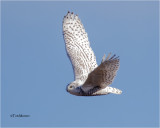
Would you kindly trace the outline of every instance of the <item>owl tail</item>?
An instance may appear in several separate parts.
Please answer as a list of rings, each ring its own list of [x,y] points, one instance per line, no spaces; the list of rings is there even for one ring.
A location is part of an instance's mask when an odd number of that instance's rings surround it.
[[[106,89],[107,93],[120,94],[123,92],[119,89],[111,87],[106,87]]]

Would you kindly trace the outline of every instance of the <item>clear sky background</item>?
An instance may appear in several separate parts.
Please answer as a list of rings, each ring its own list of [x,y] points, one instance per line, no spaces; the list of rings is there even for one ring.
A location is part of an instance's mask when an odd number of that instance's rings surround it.
[[[146,126],[154,127],[158,126],[159,102],[158,93],[159,95],[158,78],[158,6],[158,2],[129,2],[125,1],[113,2],[109,1],[103,2],[57,2],[52,1],[48,2],[2,2],[2,15],[1,19],[2,27],[2,111],[2,126],[14,127],[23,126],[34,127],[83,126],[90,127],[95,126],[116,127],[121,126],[132,127],[148,127]],[[65,50],[65,45],[62,34],[62,24],[63,16],[66,15],[68,10],[78,14],[88,34],[91,46],[96,56],[99,65],[103,55],[111,52],[120,56],[120,68],[114,82],[111,86],[121,89],[124,92],[120,95],[109,94],[109,95],[93,97],[80,97],[72,95],[66,92],[66,86],[74,80],[74,76],[72,67]],[[24,118],[11,118],[10,114],[19,114],[30,115],[30,117]]]

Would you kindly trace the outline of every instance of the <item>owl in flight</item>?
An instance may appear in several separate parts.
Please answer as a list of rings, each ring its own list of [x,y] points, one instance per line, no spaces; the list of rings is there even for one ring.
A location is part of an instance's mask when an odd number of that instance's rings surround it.
[[[64,16],[63,23],[63,34],[65,42],[66,48],[67,53],[74,69],[75,81],[71,82],[67,87],[66,90],[70,93],[74,95],[81,96],[88,96],[105,95],[111,93],[117,94],[121,94],[122,92],[121,90],[109,86],[113,81],[119,67],[119,59],[120,58],[115,55],[111,56],[111,54],[109,54],[106,59],[105,55],[103,56],[101,64],[98,67],[96,60],[96,58],[92,49],[91,49],[87,34],[85,31],[84,27],[80,20],[78,16],[72,13],[68,12],[66,16]]]

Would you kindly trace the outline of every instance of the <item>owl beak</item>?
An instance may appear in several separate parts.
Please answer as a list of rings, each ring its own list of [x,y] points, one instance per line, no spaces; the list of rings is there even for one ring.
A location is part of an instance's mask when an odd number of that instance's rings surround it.
[[[66,90],[68,93],[68,86],[66,86]]]

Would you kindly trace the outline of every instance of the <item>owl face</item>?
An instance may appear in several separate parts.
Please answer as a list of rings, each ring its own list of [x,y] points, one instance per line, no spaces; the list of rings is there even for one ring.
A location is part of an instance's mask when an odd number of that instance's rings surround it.
[[[74,82],[73,82],[69,84],[68,84],[66,88],[67,92],[71,93],[72,94],[77,95],[79,91],[77,88],[78,84]]]
[[[70,84],[67,86],[67,90],[68,92],[74,90],[75,89],[75,85],[74,84]]]

